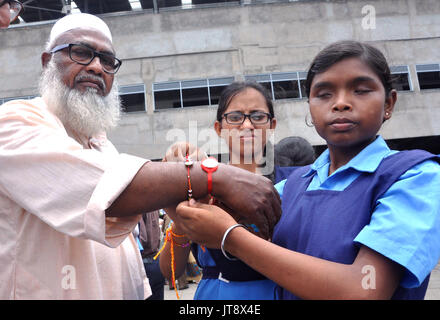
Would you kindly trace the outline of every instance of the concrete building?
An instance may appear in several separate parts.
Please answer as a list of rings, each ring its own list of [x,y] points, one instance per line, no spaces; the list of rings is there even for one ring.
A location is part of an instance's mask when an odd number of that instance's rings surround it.
[[[234,80],[255,79],[263,83],[273,94],[278,125],[274,135],[275,142],[287,136],[302,136],[319,148],[324,142],[311,127],[306,126],[305,120],[308,110],[307,100],[300,88],[305,72],[314,56],[325,46],[337,40],[352,39],[369,42],[383,51],[399,81],[398,101],[392,119],[383,126],[381,134],[397,148],[424,148],[440,155],[440,0],[326,0],[270,1],[241,0],[203,5],[192,4],[174,8],[135,10],[100,15],[108,24],[112,32],[117,56],[124,61],[117,77],[125,110],[120,125],[108,136],[120,151],[153,159],[161,159],[169,145],[178,140],[187,139],[213,154],[226,151],[213,130],[218,94],[224,86]],[[37,84],[41,69],[40,56],[54,20],[19,24],[7,30],[0,30],[0,103],[11,98],[37,96]]]

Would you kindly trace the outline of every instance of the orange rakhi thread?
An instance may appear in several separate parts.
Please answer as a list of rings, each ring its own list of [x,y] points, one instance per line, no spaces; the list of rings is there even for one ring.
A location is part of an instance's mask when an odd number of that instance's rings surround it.
[[[156,260],[166,246],[168,242],[170,242],[171,260],[172,281],[176,295],[177,299],[180,299],[175,281],[175,267],[174,248],[174,244],[181,247],[187,247],[191,244],[188,242],[183,244],[179,244],[174,242],[174,237],[178,237],[179,238],[184,237],[184,235],[179,235],[175,234],[172,230],[172,226],[170,226],[166,231],[165,241],[162,247],[153,259]]]
[[[190,169],[194,162],[193,161],[189,156],[187,153],[184,164],[187,169],[187,173],[188,191],[188,202],[191,198],[192,200],[192,189],[191,184]]]

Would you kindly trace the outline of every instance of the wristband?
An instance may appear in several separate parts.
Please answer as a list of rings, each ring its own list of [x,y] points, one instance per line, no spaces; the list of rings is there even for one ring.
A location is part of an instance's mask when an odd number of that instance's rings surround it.
[[[208,175],[207,174],[208,184],[208,194],[212,195],[212,173],[216,171],[217,170],[219,165],[218,161],[214,158],[213,157],[209,157],[201,162],[201,167]]]

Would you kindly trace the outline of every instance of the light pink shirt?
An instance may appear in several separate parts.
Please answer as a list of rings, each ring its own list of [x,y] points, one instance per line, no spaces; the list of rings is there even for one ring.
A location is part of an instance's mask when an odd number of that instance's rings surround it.
[[[117,218],[105,217],[105,211],[131,181],[140,168],[147,160],[132,156],[118,153],[112,144],[104,136],[89,140],[74,139],[69,136],[61,122],[48,109],[42,98],[36,98],[32,100],[13,101],[0,106],[0,299],[145,299],[151,292],[137,244],[131,232],[141,217]]]

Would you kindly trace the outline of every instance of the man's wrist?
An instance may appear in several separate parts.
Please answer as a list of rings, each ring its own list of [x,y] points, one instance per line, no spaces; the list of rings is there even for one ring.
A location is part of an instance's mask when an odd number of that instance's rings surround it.
[[[217,170],[219,165],[218,161],[214,157],[210,157],[203,160],[202,159],[201,166],[202,170],[207,173],[207,191],[209,195],[212,195],[213,175]]]
[[[223,188],[225,187],[225,182],[223,181],[225,177],[229,177],[228,176],[225,172],[226,165],[221,163],[220,162],[216,171],[212,173],[212,191],[211,195],[216,198],[221,199],[224,194]]]

